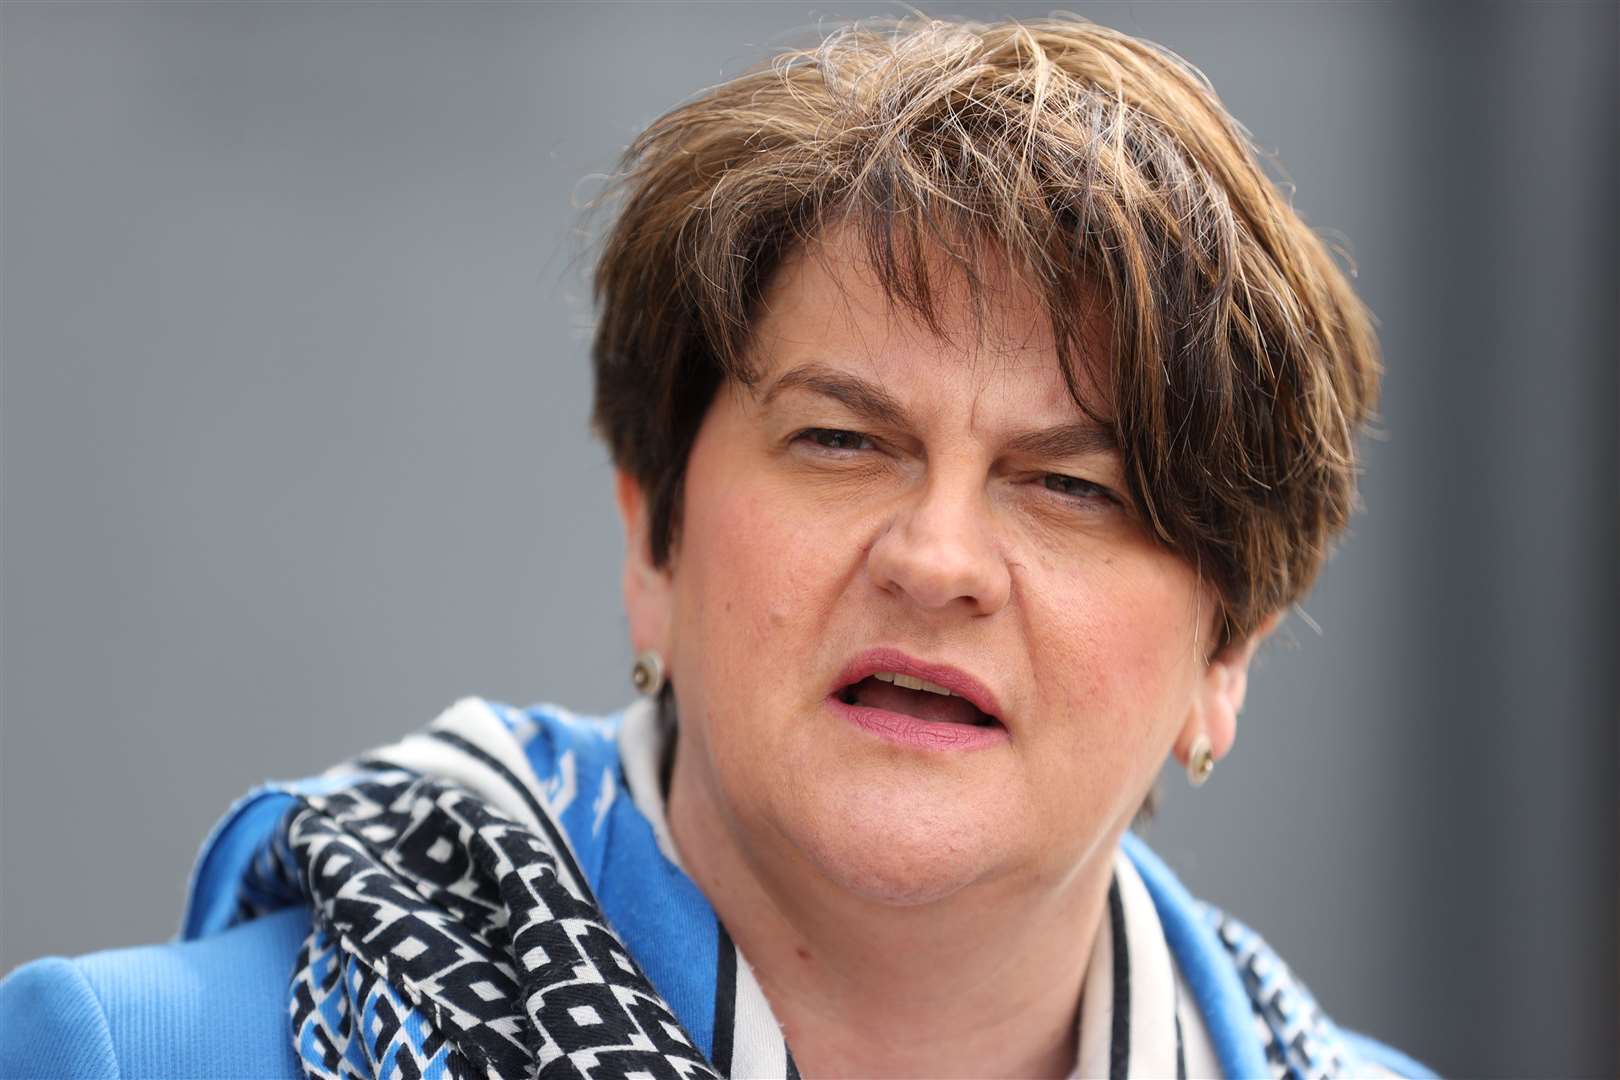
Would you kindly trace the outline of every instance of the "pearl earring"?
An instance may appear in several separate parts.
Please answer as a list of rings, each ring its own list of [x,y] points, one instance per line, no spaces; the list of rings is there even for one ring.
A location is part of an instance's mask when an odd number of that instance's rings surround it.
[[[1196,788],[1203,785],[1209,777],[1215,765],[1215,759],[1209,739],[1200,733],[1195,739],[1189,751],[1186,771],[1190,785]]]
[[[658,695],[665,684],[665,671],[661,656],[655,650],[645,650],[638,655],[631,669],[631,682],[638,692],[649,697]]]

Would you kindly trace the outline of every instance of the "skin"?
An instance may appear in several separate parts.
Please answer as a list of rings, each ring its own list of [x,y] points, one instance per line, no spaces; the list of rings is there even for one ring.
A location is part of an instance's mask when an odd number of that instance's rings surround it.
[[[981,325],[964,313],[938,338],[888,301],[848,236],[835,232],[779,271],[754,330],[755,385],[721,387],[690,452],[677,546],[664,567],[648,559],[646,503],[635,481],[621,473],[617,490],[629,540],[624,586],[634,646],[665,657],[680,719],[668,817],[682,859],[753,967],[806,1075],[1065,1076],[1074,1065],[1080,984],[1104,907],[1116,844],[1170,752],[1183,761],[1200,733],[1221,757],[1230,749],[1253,650],[1275,623],[1211,656],[1215,597],[1186,562],[1157,545],[1123,500],[1122,462],[1112,449],[1020,445],[1018,433],[1069,427],[1086,419],[1065,388],[1038,298],[1017,280],[1004,281]],[[969,671],[996,695],[1008,739],[972,753],[895,746],[835,715],[826,701],[850,657],[878,645]],[[878,417],[837,390],[856,381],[885,395],[898,414]]]

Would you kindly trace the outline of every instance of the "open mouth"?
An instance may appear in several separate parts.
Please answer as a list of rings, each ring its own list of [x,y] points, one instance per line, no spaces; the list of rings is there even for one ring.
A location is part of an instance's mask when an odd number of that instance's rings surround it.
[[[836,694],[843,704],[884,710],[931,722],[984,727],[1001,727],[999,721],[982,711],[970,701],[944,687],[913,676],[897,673],[879,672],[842,687]]]

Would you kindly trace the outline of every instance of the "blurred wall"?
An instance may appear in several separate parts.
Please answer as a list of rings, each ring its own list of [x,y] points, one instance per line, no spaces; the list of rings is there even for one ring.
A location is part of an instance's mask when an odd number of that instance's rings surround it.
[[[897,13],[898,5],[9,4],[0,20],[0,971],[47,952],[80,952],[171,935],[196,845],[229,801],[262,778],[300,776],[418,725],[463,693],[608,711],[629,698],[608,465],[587,431],[588,256],[578,207],[635,132],[669,105],[838,16]],[[1145,4],[1077,5],[1081,14],[1168,45],[1197,64],[1297,185],[1296,201],[1313,224],[1349,241],[1388,356],[1382,434],[1366,446],[1365,511],[1314,595],[1260,660],[1236,752],[1196,796],[1167,774],[1167,806],[1147,834],[1199,893],[1261,929],[1342,1023],[1376,1033],[1453,1075],[1614,1075],[1616,1060],[1617,401],[1616,6],[1608,4]],[[1044,4],[934,5],[932,12],[1044,14]]]

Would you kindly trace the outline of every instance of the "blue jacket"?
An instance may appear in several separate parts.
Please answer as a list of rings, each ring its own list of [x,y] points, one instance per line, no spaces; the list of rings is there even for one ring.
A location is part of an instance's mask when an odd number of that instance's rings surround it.
[[[22,966],[0,983],[0,1077],[302,1077],[288,1022],[289,972],[312,923],[308,907],[292,907],[234,926],[238,883],[243,871],[295,797],[284,786],[261,789],[235,805],[203,846],[178,940],[165,944],[109,951],[78,958],[48,957]],[[609,920],[701,1048],[709,1053],[713,1037],[709,978],[720,945],[707,901],[683,872],[658,854],[651,826],[629,797],[615,797],[624,785],[613,721],[584,720],[549,706],[520,711],[490,704],[526,735],[527,754]],[[1202,1015],[1223,1068],[1229,1076],[1272,1076],[1256,1022],[1258,1001],[1270,1000],[1289,1013],[1288,995],[1308,997],[1258,939],[1229,923],[1218,933],[1216,920],[1137,837],[1127,836],[1123,845],[1152,896],[1170,948]],[[1404,1077],[1432,1075],[1422,1066],[1378,1043],[1343,1031],[1344,1041],[1365,1061]]]

